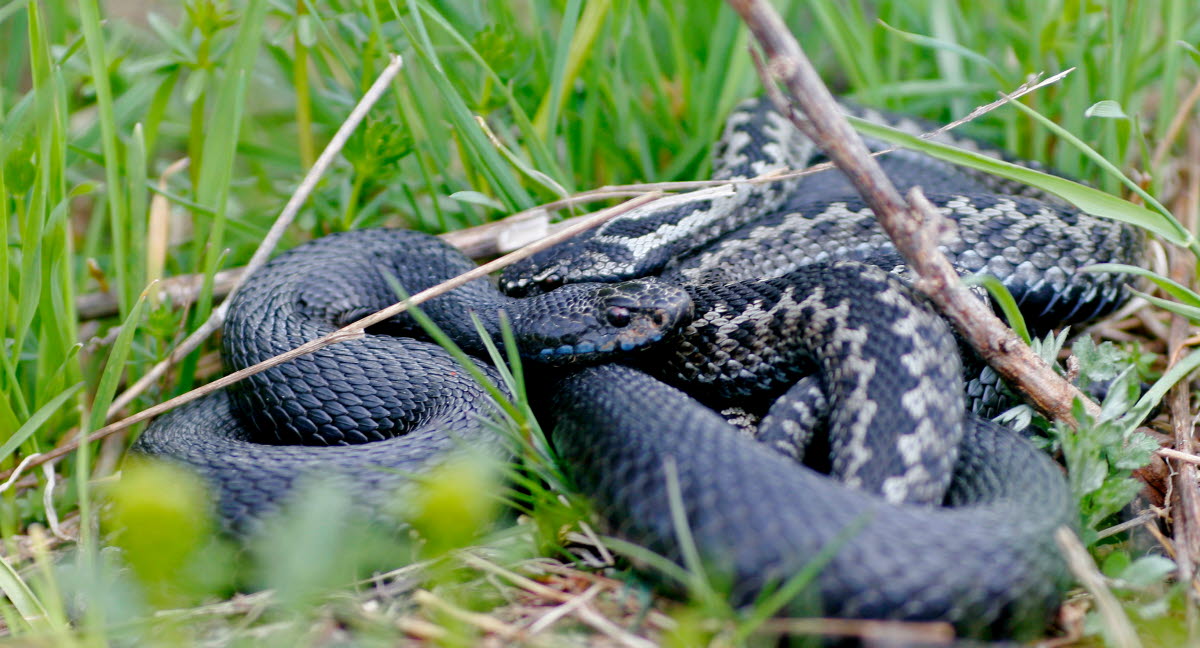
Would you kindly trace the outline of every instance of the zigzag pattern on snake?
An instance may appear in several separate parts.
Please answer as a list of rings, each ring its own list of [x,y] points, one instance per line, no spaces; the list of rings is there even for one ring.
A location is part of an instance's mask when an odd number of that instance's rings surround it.
[[[768,413],[761,429],[774,441],[809,438],[813,419],[829,428],[835,483],[753,443],[692,398],[627,366],[534,373],[546,392],[541,413],[554,423],[553,442],[572,475],[616,531],[680,561],[667,486],[675,479],[700,553],[732,578],[734,600],[745,602],[798,571],[831,542],[843,543],[814,589],[821,613],[848,616],[951,620],[969,632],[1036,630],[1059,592],[1062,569],[1049,534],[1069,516],[1068,496],[1056,467],[1020,437],[967,415],[950,329],[903,282],[863,262],[903,271],[866,210],[851,197],[827,195],[841,181],[822,173],[804,181],[704,191],[652,205],[505,274],[502,284],[517,293],[546,292],[542,301],[505,299],[484,280],[429,304],[467,345],[475,337],[462,314],[508,312],[518,334],[530,331],[524,354],[539,360],[600,359],[631,352],[626,362],[691,391],[710,405],[745,401]],[[217,488],[220,513],[236,528],[275,508],[327,450],[332,468],[376,499],[406,483],[394,473],[369,467],[424,470],[457,443],[483,443],[505,451],[462,401],[483,402],[478,389],[455,383],[460,396],[444,407],[423,399],[430,381],[455,374],[448,356],[429,343],[371,335],[362,345],[382,344],[394,360],[362,360],[363,346],[339,345],[274,370],[234,391],[233,400],[220,394],[163,418],[137,442],[142,452],[176,459],[202,472]],[[1120,277],[1076,273],[1081,265],[1135,255],[1140,239],[1135,232],[1062,207],[995,191],[983,179],[934,166],[921,169],[910,155],[884,167],[901,185],[932,179],[946,195],[933,201],[959,222],[960,238],[945,245],[966,271],[985,269],[999,275],[1041,324],[1087,319],[1110,310],[1124,297]],[[410,293],[459,273],[467,262],[427,237],[393,230],[331,236],[277,258],[253,277],[231,307],[224,354],[232,369],[298,344],[393,301],[391,275]],[[735,181],[781,165],[799,166],[818,154],[761,100],[735,112],[719,150],[716,177]],[[374,442],[335,448],[274,446],[289,435],[314,443]],[[804,400],[815,379],[787,389],[814,368],[820,400]],[[657,273],[663,276],[601,286],[567,283],[624,280]],[[578,316],[583,295],[601,295]],[[404,319],[389,332],[414,333]],[[1049,245],[1063,248],[1057,260],[1046,254]],[[539,311],[540,303],[568,310]],[[1032,236],[1033,250],[1019,249]]]

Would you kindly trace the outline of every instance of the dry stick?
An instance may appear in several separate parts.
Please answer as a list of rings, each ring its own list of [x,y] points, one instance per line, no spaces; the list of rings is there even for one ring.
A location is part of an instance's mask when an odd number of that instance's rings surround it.
[[[310,341],[289,351],[233,373],[99,429],[87,437],[88,442],[96,441],[265,370],[306,354],[337,343],[362,337],[366,328],[381,322],[470,281],[482,278],[513,263],[566,240],[586,230],[596,227],[612,218],[660,198],[663,194],[655,192],[644,195],[616,206],[591,215],[554,234],[526,247],[482,265],[355,322],[318,339]],[[78,447],[77,440],[40,455],[34,460],[26,459],[18,468],[40,465],[63,456]],[[9,479],[14,471],[0,473],[0,479]]]
[[[427,590],[422,589],[414,592],[412,597],[415,602],[425,608],[431,608],[474,626],[486,632],[511,641],[526,641],[530,640],[523,629],[507,623],[488,615],[463,609],[444,600]]]
[[[1200,549],[1200,494],[1197,490],[1197,466],[1189,461],[1179,463],[1173,477],[1175,494],[1173,535],[1180,581],[1191,585],[1196,572],[1197,553]],[[1190,409],[1190,380],[1177,383],[1170,391],[1167,404],[1171,415],[1175,451],[1189,455],[1194,453],[1193,434],[1195,418]],[[1182,209],[1178,210],[1185,218],[1184,226],[1190,231],[1194,230],[1197,209],[1200,209],[1200,138],[1190,137],[1187,141],[1188,182],[1180,197]],[[1183,355],[1190,327],[1185,318],[1172,313],[1168,341],[1168,363],[1174,365]],[[1168,251],[1171,279],[1187,285],[1194,276],[1193,264],[1184,250],[1172,247]],[[1189,586],[1187,592],[1186,617],[1190,636],[1194,637],[1197,629],[1196,596],[1194,589]]]
[[[1092,594],[1098,612],[1107,632],[1107,638],[1115,645],[1121,648],[1140,648],[1142,645],[1133,627],[1120,604],[1106,585],[1104,578],[1084,546],[1071,530],[1064,526],[1058,528],[1055,533],[1055,540],[1067,561],[1068,567],[1077,580]]]
[[[578,600],[579,596],[555,589],[499,566],[469,552],[462,552],[460,556],[464,563],[470,567],[502,577],[519,587],[534,595],[560,603],[568,604]],[[647,620],[659,628],[672,627],[674,622],[668,617],[655,610],[650,610],[647,614]],[[599,627],[593,623],[598,618],[603,619],[602,615],[590,608],[581,615],[577,609],[576,614],[585,622],[602,632],[607,632],[609,626]],[[621,584],[609,579],[600,578],[591,580],[593,584],[588,591],[599,588],[614,590],[621,587]],[[534,635],[537,631],[534,627],[536,623],[529,627],[529,632]]]
[[[247,265],[247,274],[267,261],[286,229],[290,225],[320,179],[331,165],[354,130],[383,93],[402,66],[402,58],[393,54],[389,63],[348,116],[293,194]],[[168,358],[160,362],[114,400],[107,413],[110,418],[123,409],[170,368],[192,352],[223,324],[228,302],[224,302],[213,311],[208,319],[174,349]],[[246,274],[235,279],[229,294],[235,294]]]
[[[561,619],[581,607],[586,605],[589,601],[597,596],[604,588],[598,584],[594,584],[581,594],[572,596],[540,617],[535,621],[527,626],[526,630],[529,635],[535,635],[547,629]]]
[[[1167,459],[1173,459],[1194,464],[1200,464],[1200,455],[1183,452],[1171,448],[1163,447],[1158,449],[1155,453]]]
[[[863,639],[867,645],[871,645],[867,640],[882,640],[882,645],[908,644],[927,645],[953,645],[955,637],[954,628],[947,622],[915,622],[862,619],[818,618],[775,618],[764,621],[759,628],[759,633],[803,636],[852,637]]]
[[[1097,533],[1097,539],[1103,539],[1144,525],[1161,517],[1158,512],[1150,511],[1141,514],[1134,518],[1125,521],[1102,530]]]
[[[880,224],[917,276],[914,284],[948,317],[980,355],[1039,409],[1052,418],[1075,426],[1071,404],[1079,398],[1090,415],[1099,415],[1099,407],[1061,377],[1026,345],[982,302],[967,290],[947,260],[937,249],[937,228],[932,226],[941,219],[916,188],[910,192],[908,204],[869,154],[861,139],[841,115],[832,96],[775,9],[766,0],[729,0],[729,4],[741,15],[768,58],[769,75],[760,67],[767,93],[778,102],[782,100],[774,79],[786,86],[792,101],[804,111],[798,115],[786,101],[777,107],[830,156],[872,208]]]

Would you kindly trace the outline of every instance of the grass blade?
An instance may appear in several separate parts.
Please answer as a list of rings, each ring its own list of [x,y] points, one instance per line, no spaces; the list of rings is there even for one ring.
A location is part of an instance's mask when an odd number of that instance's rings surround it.
[[[1001,309],[1009,326],[1017,333],[1026,344],[1031,344],[1031,337],[1022,314],[1010,292],[1002,282],[993,276],[982,274],[977,274],[962,279],[966,285],[977,285],[982,286],[986,289],[993,300]]]
[[[41,620],[48,618],[48,612],[39,599],[11,565],[6,557],[0,555],[0,589],[17,610],[27,624],[34,628]]]
[[[10,437],[0,447],[0,460],[7,458],[11,455],[26,441],[55,413],[62,407],[65,402],[83,388],[84,383],[80,382],[68,388],[54,397],[40,408]]]
[[[848,116],[855,129],[864,134],[902,147],[927,154],[935,158],[981,171],[1033,186],[1053,194],[1091,214],[1131,224],[1148,230],[1177,245],[1196,248],[1196,239],[1170,215],[1150,210],[1099,190],[1053,175],[969,151],[926,140],[877,124],[856,117]]]
[[[1083,268],[1083,271],[1109,273],[1124,273],[1147,278],[1168,294],[1183,303],[1195,307],[1200,307],[1200,295],[1185,286],[1159,274],[1147,269],[1125,264],[1107,263],[1093,265]]]

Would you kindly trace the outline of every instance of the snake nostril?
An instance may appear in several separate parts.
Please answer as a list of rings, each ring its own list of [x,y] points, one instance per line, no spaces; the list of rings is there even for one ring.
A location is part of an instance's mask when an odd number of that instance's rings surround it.
[[[652,320],[656,327],[662,327],[666,324],[667,320],[667,316],[665,312],[661,310],[655,310],[652,315]]]
[[[609,324],[615,327],[625,327],[631,322],[631,314],[628,308],[617,306],[611,306],[606,309],[605,316]]]

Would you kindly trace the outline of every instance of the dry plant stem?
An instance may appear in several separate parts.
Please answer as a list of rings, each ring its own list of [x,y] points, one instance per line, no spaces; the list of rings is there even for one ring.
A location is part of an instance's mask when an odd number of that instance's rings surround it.
[[[444,600],[427,590],[417,590],[413,595],[413,600],[421,606],[433,609],[474,626],[484,631],[506,639],[516,641],[529,639],[521,629],[487,615],[462,609]]]
[[[1139,527],[1155,520],[1159,517],[1158,513],[1152,511],[1141,514],[1134,518],[1112,526],[1102,530],[1097,533],[1097,539],[1101,539]]]
[[[953,645],[956,633],[950,623],[938,622],[913,622],[828,618],[773,618],[765,621],[759,628],[759,634],[802,635],[832,637],[854,637],[865,640],[883,640],[885,645],[895,642],[903,644],[910,642],[921,645]]]
[[[393,54],[389,63],[353,109],[295,191],[253,255],[247,266],[247,273],[265,263],[320,179],[342,149],[345,143],[373,105],[378,101],[402,66],[402,58]],[[227,306],[223,303],[211,313],[208,319],[174,349],[167,359],[157,364],[115,399],[108,410],[107,416],[111,417],[123,409],[147,388],[161,378],[169,368],[180,361],[199,346],[223,324]],[[235,279],[229,294],[235,294],[245,274]]]
[[[88,442],[99,440],[250,376],[293,359],[339,342],[363,337],[365,329],[470,281],[481,278],[596,226],[614,217],[660,198],[661,193],[650,193],[589,216],[538,242],[478,267],[346,326],[323,337],[306,343],[292,350],[218,379],[210,383],[101,428],[87,437]],[[76,449],[80,443],[76,440],[40,455],[31,455],[37,459],[25,458],[17,470],[54,460]],[[0,472],[0,479],[9,479],[15,471]]]
[[[777,107],[824,150],[856,187],[917,277],[915,286],[932,300],[981,356],[1038,408],[1052,418],[1074,425],[1072,402],[1080,398],[1091,415],[1098,415],[1099,407],[1062,378],[1015,335],[982,301],[976,298],[963,286],[954,270],[937,248],[937,228],[931,226],[939,216],[917,190],[910,193],[911,206],[903,199],[839,111],[832,96],[775,9],[765,0],[729,0],[729,4],[740,14],[768,58],[763,81],[768,93],[778,103],[782,98],[775,83],[777,79],[787,90],[793,103],[803,111],[800,115],[786,102]]]
[[[425,620],[413,617],[402,617],[395,620],[395,626],[401,631],[411,636],[416,638],[433,642],[446,640],[449,634],[444,628],[433,623]]]
[[[1156,146],[1149,169],[1161,169],[1172,144],[1179,135],[1187,121],[1192,115],[1192,110],[1200,98],[1200,80],[1193,86],[1174,114],[1162,141]]]
[[[1084,546],[1071,530],[1064,526],[1055,531],[1055,539],[1065,558],[1069,569],[1075,577],[1093,597],[1098,612],[1105,627],[1107,639],[1120,648],[1140,648],[1142,645],[1133,627],[1120,604],[1109,589],[1102,575]]]
[[[593,580],[590,588],[581,595],[568,593],[549,587],[494,564],[468,552],[459,554],[465,564],[475,569],[497,575],[532,594],[563,604],[528,627],[529,634],[535,634],[565,614],[572,613],[585,623],[597,630],[616,638],[622,631],[589,606],[585,604],[603,589],[618,589],[621,584],[603,580]],[[657,627],[663,627],[672,624],[671,619],[652,609],[647,615],[647,620]],[[614,635],[613,629],[620,631]]]
[[[152,196],[150,203],[146,240],[146,277],[151,286],[149,296],[152,303],[157,303],[157,295],[161,287],[162,274],[169,246],[171,211],[170,204],[165,195],[169,178],[190,166],[190,158],[184,157],[170,164],[161,174],[158,185],[160,191]]]
[[[1184,452],[1170,448],[1159,448],[1155,453],[1167,459],[1172,459],[1185,462],[1192,464],[1200,464],[1200,455]],[[1172,410],[1172,416],[1174,416],[1174,410]]]
[[[581,594],[577,595],[555,607],[527,626],[527,632],[531,635],[537,634],[547,629],[569,614],[586,604],[602,591],[602,586],[594,585]]]
[[[1167,502],[1173,509],[1173,536],[1180,581],[1191,584],[1196,574],[1196,561],[1200,546],[1200,497],[1197,466],[1190,462],[1178,462],[1173,475],[1174,501]],[[1184,380],[1174,386],[1168,394],[1167,405],[1170,412],[1175,451],[1189,455],[1195,453],[1193,431],[1196,418],[1190,410],[1190,381]],[[1184,226],[1190,231],[1194,231],[1197,210],[1200,206],[1200,138],[1190,137],[1187,143],[1187,183],[1179,198],[1180,205],[1176,212],[1184,215]],[[1168,339],[1168,364],[1174,364],[1184,355],[1191,328],[1183,317],[1172,314]],[[1168,250],[1170,278],[1187,286],[1193,280],[1194,271],[1190,256],[1182,249],[1172,248]],[[1197,630],[1197,597],[1194,587],[1187,587],[1186,617],[1190,636],[1195,638]]]

